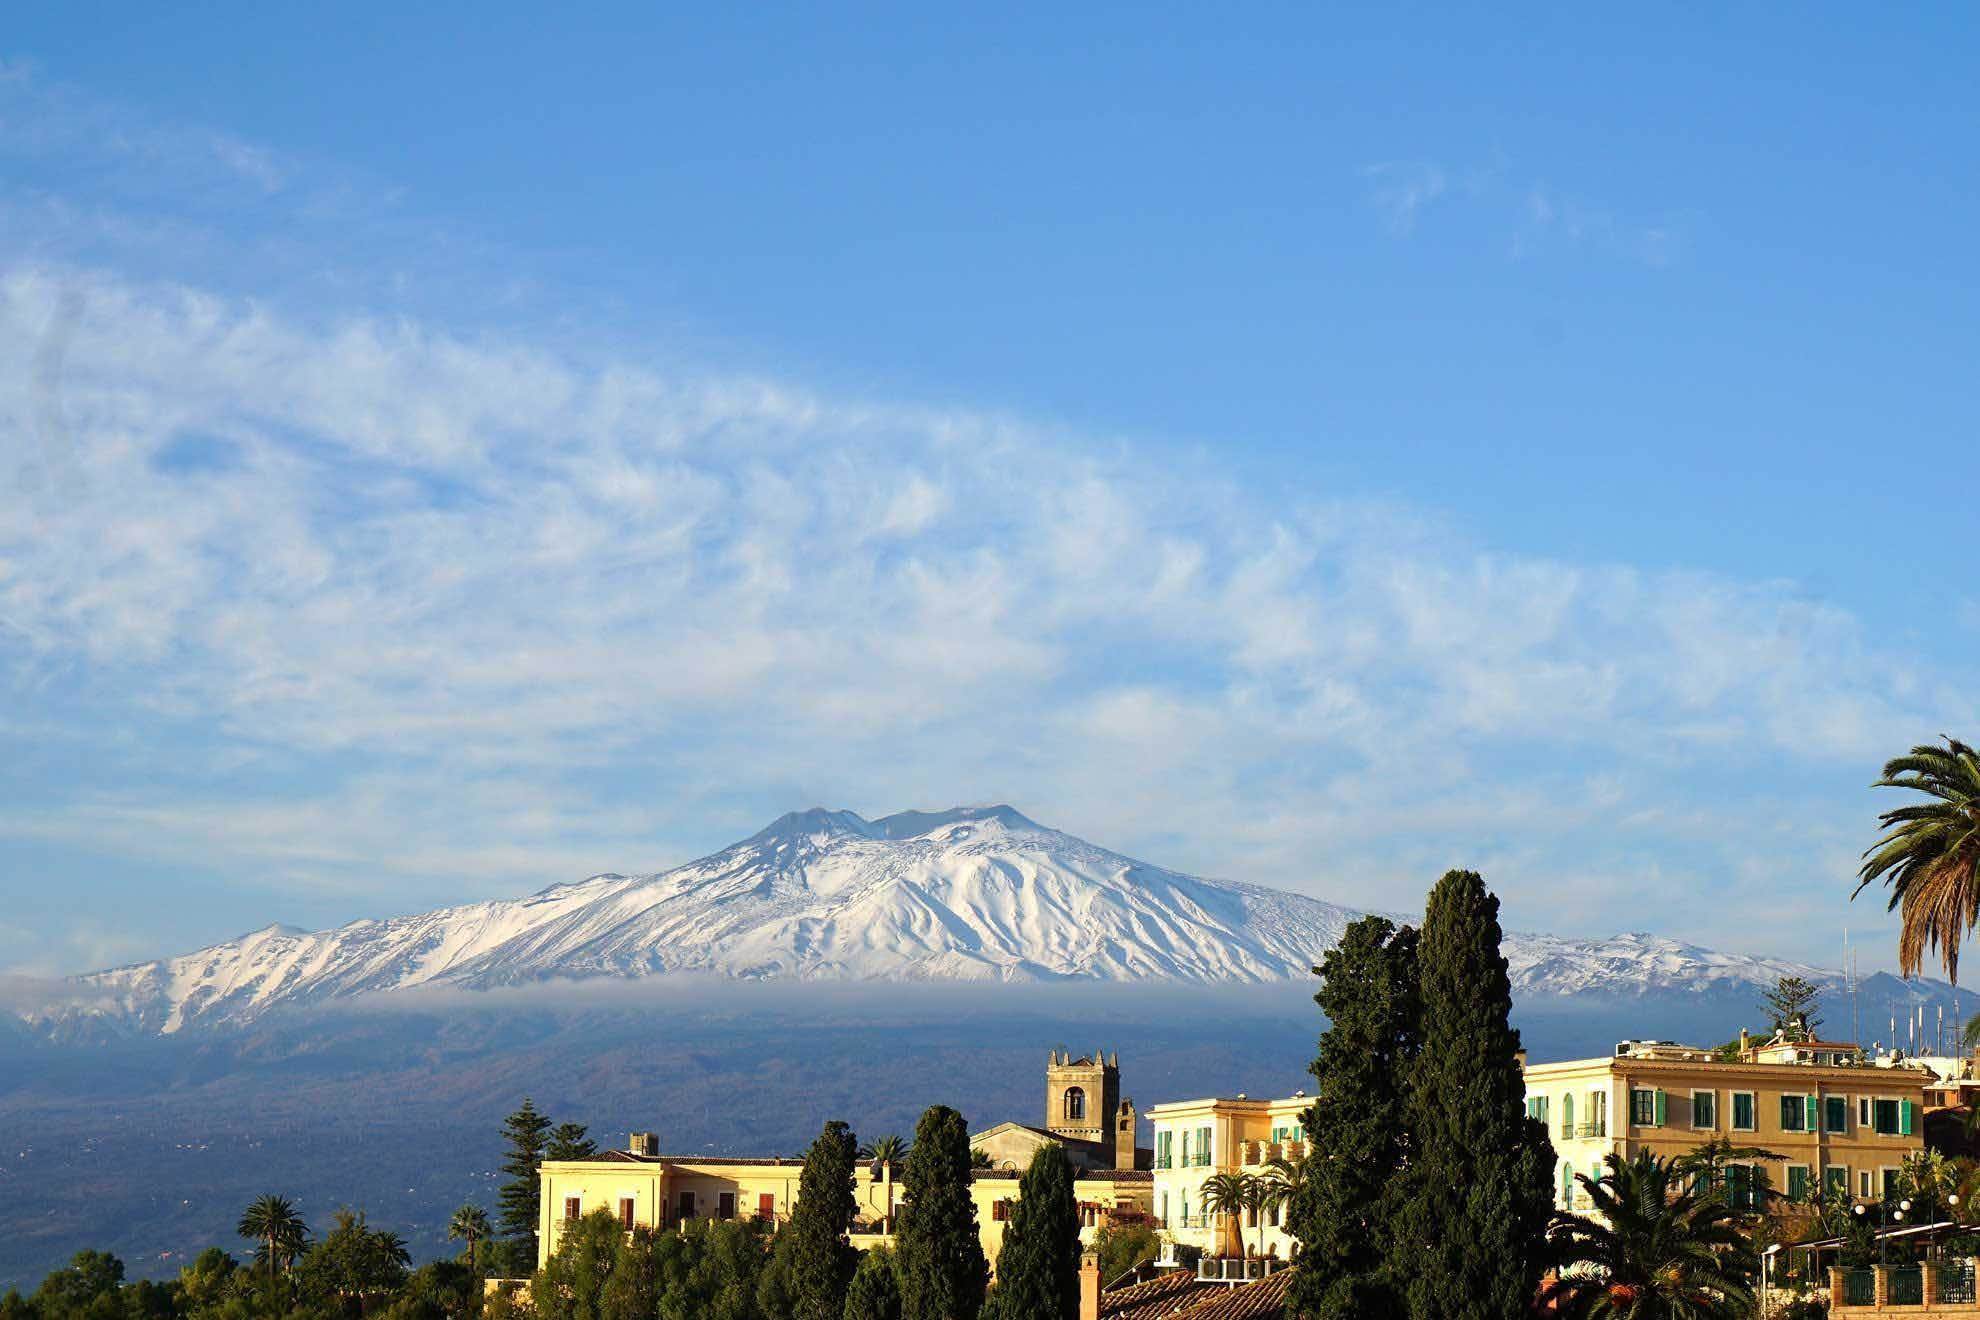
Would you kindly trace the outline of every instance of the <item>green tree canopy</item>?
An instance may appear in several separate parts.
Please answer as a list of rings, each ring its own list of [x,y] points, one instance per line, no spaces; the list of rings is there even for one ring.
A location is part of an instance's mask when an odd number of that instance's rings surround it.
[[[1063,1147],[1054,1141],[1038,1147],[1020,1181],[1018,1199],[1004,1233],[997,1266],[999,1316],[1072,1319],[1078,1306],[1078,1274],[1081,1254],[1079,1213],[1074,1188],[1074,1171]]]
[[[1288,1185],[1289,1229],[1302,1245],[1301,1268],[1291,1284],[1290,1308],[1297,1314],[1323,1320],[1390,1320],[1403,1314],[1402,1275],[1394,1266],[1399,1237],[1395,1223],[1405,1195],[1397,1180],[1410,1146],[1404,1078],[1419,1049],[1420,1016],[1416,931],[1372,915],[1352,922],[1316,970],[1322,981],[1315,1000],[1329,1021],[1311,1070],[1317,1082],[1314,1102],[1304,1115],[1309,1150],[1327,1153],[1279,1176]]]
[[[615,1214],[601,1207],[564,1226],[556,1248],[533,1278],[529,1291],[535,1320],[603,1320],[603,1305],[606,1287],[628,1237]]]
[[[410,1256],[403,1239],[394,1232],[371,1229],[363,1213],[341,1208],[333,1217],[332,1229],[304,1255],[297,1271],[303,1293],[326,1312],[350,1317],[361,1316],[388,1304],[405,1282]]]
[[[1598,1179],[1576,1176],[1591,1197],[1592,1215],[1558,1215],[1547,1237],[1547,1261],[1559,1273],[1543,1296],[1568,1316],[1632,1320],[1636,1317],[1671,1317],[1675,1320],[1734,1320],[1752,1315],[1751,1283],[1758,1271],[1758,1257],[1724,1204],[1694,1196],[1676,1165],[1644,1150],[1626,1162],[1612,1153],[1605,1157],[1606,1172]]]
[[[857,1207],[852,1190],[858,1147],[850,1126],[836,1120],[827,1123],[808,1151],[800,1177],[799,1195],[788,1224],[777,1237],[776,1253],[793,1320],[838,1320],[844,1309],[846,1290],[857,1262],[857,1253],[846,1240]]]
[[[508,1150],[501,1169],[509,1177],[499,1191],[499,1221],[503,1234],[516,1247],[515,1254],[525,1259],[533,1270],[539,1248],[540,1183],[539,1170],[547,1149],[551,1120],[537,1111],[527,1096],[519,1108],[505,1119],[502,1132]]]
[[[974,1204],[970,1194],[972,1162],[967,1125],[961,1114],[945,1106],[932,1106],[920,1118],[903,1173],[904,1204],[900,1212],[897,1238],[904,1320],[978,1320],[987,1283],[988,1265],[981,1245]]]
[[[544,1155],[545,1159],[556,1161],[589,1159],[597,1154],[597,1144],[589,1137],[586,1125],[573,1122],[558,1124],[550,1133]]]
[[[1407,1070],[1407,1127],[1413,1147],[1405,1171],[1407,1199],[1398,1221],[1398,1244],[1407,1273],[1406,1293],[1412,1314],[1446,1320],[1506,1320],[1528,1316],[1541,1271],[1541,1239],[1552,1210],[1554,1154],[1543,1124],[1526,1116],[1518,1034],[1510,1025],[1511,997],[1495,898],[1475,872],[1451,871],[1430,894],[1418,949],[1421,1019],[1419,1055]]]
[[[883,1249],[876,1249],[863,1253],[848,1289],[842,1320],[901,1320],[902,1308],[897,1262],[893,1252]]]
[[[1785,976],[1778,979],[1773,987],[1763,993],[1763,1008],[1775,1033],[1802,1033],[1802,1039],[1816,1039],[1816,1033],[1822,1022],[1818,1012],[1820,993],[1818,987],[1799,976]]]

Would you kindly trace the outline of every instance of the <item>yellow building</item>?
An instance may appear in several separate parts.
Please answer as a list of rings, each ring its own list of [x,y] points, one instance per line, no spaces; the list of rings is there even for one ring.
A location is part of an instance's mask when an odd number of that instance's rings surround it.
[[[972,1192],[983,1249],[994,1268],[1024,1167],[1038,1146],[1053,1141],[1065,1147],[1077,1172],[1074,1188],[1086,1241],[1116,1212],[1149,1213],[1151,1181],[1147,1150],[1136,1151],[1134,1105],[1119,1096],[1118,1058],[1097,1050],[1082,1058],[1054,1049],[1047,1066],[1046,1127],[1006,1123],[971,1136],[972,1148],[985,1150],[995,1167],[972,1173]],[[797,1198],[803,1159],[664,1156],[653,1133],[632,1133],[626,1147],[577,1161],[545,1161],[540,1168],[539,1268],[557,1248],[566,1224],[604,1207],[626,1226],[674,1227],[693,1218],[754,1219],[773,1229],[788,1221]],[[890,1219],[901,1203],[900,1166],[887,1170],[861,1163],[854,1173],[855,1220],[852,1243],[862,1249],[892,1242]]]
[[[1526,1066],[1527,1113],[1546,1122],[1556,1151],[1556,1204],[1564,1209],[1587,1209],[1589,1200],[1574,1176],[1600,1176],[1606,1154],[1628,1158],[1645,1149],[1666,1157],[1683,1155],[1716,1138],[1776,1152],[1782,1159],[1742,1162],[1727,1173],[1735,1199],[1753,1203],[1760,1171],[1771,1189],[1802,1202],[1817,1188],[1867,1201],[1890,1195],[1904,1157],[1923,1149],[1923,1111],[1932,1074],[1911,1068],[1870,1066],[1854,1044],[1775,1040],[1745,1048],[1735,1061],[1668,1042],[1624,1041],[1612,1056]]]
[[[1214,1173],[1246,1173],[1263,1177],[1272,1158],[1301,1159],[1307,1152],[1302,1114],[1312,1101],[1302,1092],[1286,1099],[1210,1098],[1161,1104],[1147,1111],[1154,1130],[1152,1213],[1169,1240],[1213,1255],[1238,1252],[1241,1226],[1244,1247],[1252,1253],[1291,1257],[1296,1242],[1285,1229],[1287,1208],[1246,1215],[1241,1225],[1236,1216],[1208,1213],[1203,1209],[1202,1183]]]
[[[659,1154],[650,1134],[635,1134],[625,1150],[607,1151],[584,1161],[545,1161],[540,1170],[539,1268],[557,1248],[566,1225],[601,1208],[611,1210],[627,1228],[638,1225],[672,1229],[689,1220],[753,1218],[773,1230],[788,1221],[797,1199],[803,1160],[669,1156]],[[1073,1184],[1087,1241],[1115,1210],[1146,1211],[1151,1175],[1148,1171],[1105,1170],[1082,1173]],[[892,1243],[886,1224],[890,1192],[896,1214],[901,1201],[898,1166],[888,1178],[862,1163],[854,1175],[855,1215],[853,1244],[862,1248]],[[973,1176],[972,1191],[983,1248],[993,1268],[1022,1176],[1015,1170],[978,1170]]]

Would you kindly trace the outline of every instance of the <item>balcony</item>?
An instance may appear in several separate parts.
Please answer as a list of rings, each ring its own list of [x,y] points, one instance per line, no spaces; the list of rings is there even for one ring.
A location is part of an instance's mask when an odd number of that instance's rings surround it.
[[[1606,1120],[1595,1120],[1588,1122],[1581,1123],[1576,1130],[1576,1135],[1581,1139],[1607,1137]]]

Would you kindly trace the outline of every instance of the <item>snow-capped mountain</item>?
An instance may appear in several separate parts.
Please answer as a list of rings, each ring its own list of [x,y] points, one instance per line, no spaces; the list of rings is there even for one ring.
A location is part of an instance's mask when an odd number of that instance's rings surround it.
[[[73,978],[68,1015],[87,1010],[151,1031],[244,1022],[269,1009],[436,984],[475,990],[565,978],[636,977],[685,971],[737,978],[1000,981],[1163,979],[1194,983],[1259,982],[1303,977],[1358,913],[1319,900],[1253,885],[1189,876],[1108,851],[999,806],[897,814],[876,820],[820,809],[786,815],[759,833],[708,857],[654,876],[603,874],[529,895],[309,933],[276,925],[200,951]],[[1631,994],[1767,984],[1787,973],[1827,979],[1798,964],[1726,955],[1641,934],[1591,942],[1512,934],[1505,945],[1516,989],[1530,992]]]

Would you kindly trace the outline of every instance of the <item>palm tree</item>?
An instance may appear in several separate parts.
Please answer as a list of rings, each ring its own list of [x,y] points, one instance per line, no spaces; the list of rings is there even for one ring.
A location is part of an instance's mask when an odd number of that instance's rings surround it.
[[[876,1138],[862,1153],[873,1162],[882,1179],[887,1207],[883,1231],[892,1232],[894,1212],[893,1177],[894,1165],[906,1158],[908,1142],[896,1133]]]
[[[1295,1158],[1276,1156],[1266,1162],[1266,1172],[1257,1179],[1260,1186],[1259,1208],[1263,1212],[1275,1212],[1293,1202],[1305,1185],[1309,1168],[1309,1156],[1302,1155]]]
[[[1729,1137],[1715,1137],[1670,1160],[1671,1173],[1684,1180],[1699,1199],[1721,1202],[1735,1213],[1762,1211],[1777,1193],[1769,1184],[1764,1165],[1770,1162],[1785,1162],[1788,1156],[1759,1146],[1735,1144]],[[1747,1187],[1749,1204],[1744,1207],[1734,1204],[1734,1189],[1729,1171],[1735,1167],[1750,1169]]]
[[[278,1260],[285,1268],[300,1251],[307,1236],[306,1225],[287,1199],[269,1193],[258,1198],[247,1208],[237,1226],[239,1236],[260,1242],[268,1260],[271,1284],[274,1279]]]
[[[1249,1259],[1244,1234],[1243,1213],[1260,1205],[1262,1188],[1260,1180],[1253,1175],[1226,1172],[1212,1175],[1203,1182],[1200,1189],[1202,1207],[1206,1213],[1214,1213],[1232,1217],[1242,1257]]]
[[[479,1265],[476,1249],[479,1242],[489,1240],[492,1232],[490,1219],[486,1211],[472,1204],[465,1204],[455,1211],[449,1223],[447,1235],[449,1240],[466,1239],[466,1256],[471,1268],[478,1272]]]
[[[1890,886],[1889,910],[1901,910],[1899,953],[1901,973],[1909,977],[1921,970],[1927,949],[1937,949],[1950,981],[1956,984],[1960,941],[1980,917],[1980,752],[1949,736],[1943,748],[1929,744],[1915,746],[1909,754],[1889,760],[1873,786],[1911,789],[1931,800],[1885,811],[1879,819],[1885,834],[1865,854],[1854,896],[1880,877]]]
[[[1673,1163],[1644,1150],[1626,1162],[1613,1153],[1605,1157],[1606,1172],[1598,1179],[1576,1175],[1592,1201],[1591,1215],[1557,1214],[1548,1232],[1547,1249],[1555,1275],[1540,1299],[1575,1320],[1728,1320],[1749,1315],[1754,1304],[1750,1283],[1758,1270],[1758,1258],[1727,1206],[1684,1187],[1684,1175]]]

